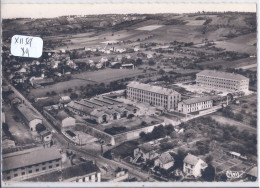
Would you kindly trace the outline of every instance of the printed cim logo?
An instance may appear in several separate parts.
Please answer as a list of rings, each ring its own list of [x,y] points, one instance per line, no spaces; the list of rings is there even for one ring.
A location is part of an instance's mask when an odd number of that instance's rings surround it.
[[[226,176],[231,179],[236,179],[242,177],[242,175],[245,173],[242,171],[226,171]]]

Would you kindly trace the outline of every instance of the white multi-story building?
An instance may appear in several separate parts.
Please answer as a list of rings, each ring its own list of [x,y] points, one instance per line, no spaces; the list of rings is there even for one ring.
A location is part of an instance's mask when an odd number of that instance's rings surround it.
[[[147,103],[156,106],[161,106],[168,110],[171,109],[177,109],[178,103],[181,99],[181,94],[171,89],[161,87],[157,86],[153,86],[148,84],[141,83],[133,81],[134,82],[130,82],[127,86],[127,98],[144,103]]]
[[[213,98],[211,97],[199,97],[197,98],[192,98],[184,100],[178,103],[178,111],[184,113],[189,113],[211,108],[213,105]]]
[[[204,70],[196,74],[196,83],[199,85],[208,87],[213,88],[229,91],[248,91],[249,85],[249,78],[243,76],[238,74],[223,72],[212,70]]]

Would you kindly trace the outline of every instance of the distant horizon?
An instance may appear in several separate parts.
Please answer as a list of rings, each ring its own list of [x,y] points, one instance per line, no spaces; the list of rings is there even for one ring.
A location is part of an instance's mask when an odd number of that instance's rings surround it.
[[[256,3],[156,3],[132,3],[114,4],[109,4],[2,4],[1,10],[2,14],[2,19],[23,18],[30,18],[34,19],[43,18],[55,18],[63,16],[68,16],[72,15],[79,16],[104,15],[113,14],[174,14],[186,14],[202,12],[217,12],[221,13],[228,12],[255,13],[256,13]],[[155,11],[154,6],[157,6]]]
[[[126,13],[128,14],[116,13],[100,14],[94,14],[78,15],[76,14],[64,15],[53,17],[36,17],[38,18],[32,17],[21,17],[17,18],[19,17],[9,18],[2,18],[3,20],[8,19],[46,19],[57,18],[71,16],[81,16],[81,17],[85,16],[89,16],[106,15],[151,15],[168,14],[179,14],[177,15],[186,14],[197,14],[200,12],[191,12],[189,13]],[[205,14],[210,13],[214,13],[212,12],[216,13],[223,14],[227,12],[228,13],[256,13],[254,12],[248,12],[228,11],[221,12],[217,11],[219,12],[209,11],[204,11]]]

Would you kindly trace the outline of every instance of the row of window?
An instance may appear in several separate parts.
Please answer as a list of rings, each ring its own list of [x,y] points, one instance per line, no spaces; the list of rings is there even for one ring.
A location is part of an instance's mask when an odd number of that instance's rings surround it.
[[[36,167],[40,165],[44,165],[50,163],[48,164],[52,164],[52,162],[57,162],[61,160],[59,159],[55,159],[57,160],[46,162],[44,162],[40,164],[34,164],[36,165],[31,166],[33,165],[27,166],[27,168],[32,168],[34,166]],[[26,168],[24,167],[23,167],[19,168],[19,169],[23,170]],[[8,174],[12,171],[10,170],[11,171],[6,171],[7,175]],[[18,169],[13,169],[13,170],[15,173]]]
[[[216,80],[220,81],[218,80],[222,81],[235,82],[240,82],[237,80],[233,80],[221,78],[216,77],[202,76],[197,76],[197,78],[203,80],[201,79],[208,80]],[[242,80],[242,82],[246,81],[247,80]]]
[[[169,97],[165,96],[162,96],[162,95],[147,93],[149,94],[144,94],[137,92],[128,92],[128,95],[145,96],[146,97],[154,97],[162,99],[166,99],[165,100]]]
[[[155,97],[167,99],[169,97],[166,95],[160,94],[151,92],[149,91],[145,91],[132,88],[128,88],[127,91],[128,94],[130,95],[130,94],[134,95],[138,94],[148,96],[153,96]],[[177,97],[176,95],[177,99],[181,97],[177,95]],[[175,96],[174,97],[175,99]]]
[[[28,173],[31,174],[34,172],[32,170],[29,170]],[[40,169],[38,168],[34,170],[36,171],[35,172],[39,172]],[[16,173],[15,172],[14,177],[18,177],[18,173]],[[54,167],[51,165],[50,164],[49,169],[52,169]],[[8,175],[7,180],[11,179],[11,176],[9,176]],[[46,171],[46,167],[42,167],[43,172],[45,169]],[[21,172],[21,175],[25,175],[25,172]],[[60,165],[61,164],[56,164],[56,167],[59,167]]]

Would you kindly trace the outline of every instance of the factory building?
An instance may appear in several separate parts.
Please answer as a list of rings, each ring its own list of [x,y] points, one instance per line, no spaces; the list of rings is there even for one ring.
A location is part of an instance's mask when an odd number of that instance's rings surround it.
[[[67,105],[67,109],[68,109],[72,112],[79,115],[91,120],[97,123],[102,123],[109,122],[109,121],[127,117],[128,115],[133,114],[133,115],[137,112],[137,108],[131,105],[125,104],[124,103],[112,98],[104,96],[98,96],[100,97],[95,97],[89,100],[85,99],[84,99],[77,101],[72,101]]]
[[[141,83],[133,81],[134,82],[130,82],[127,86],[127,98],[136,101],[156,106],[160,106],[168,110],[172,109],[176,110],[178,106],[178,102],[181,101],[181,94],[171,89],[161,87],[157,86],[153,86],[148,84]]]
[[[241,75],[232,73],[216,71],[214,70],[204,70],[196,74],[196,83],[201,86],[204,86],[217,89],[228,91],[244,91],[244,92],[248,91],[249,85],[249,78],[245,77]]]
[[[29,126],[30,130],[35,132],[36,130],[36,125],[39,124],[43,124],[42,118],[31,108],[23,103],[21,104],[20,104],[16,107],[19,113],[20,113],[24,120],[27,125]]]

